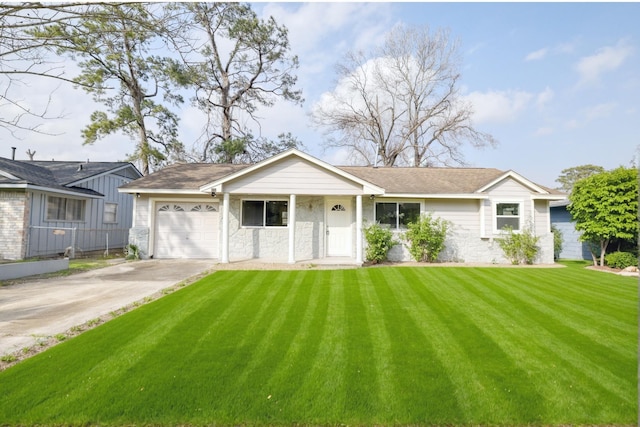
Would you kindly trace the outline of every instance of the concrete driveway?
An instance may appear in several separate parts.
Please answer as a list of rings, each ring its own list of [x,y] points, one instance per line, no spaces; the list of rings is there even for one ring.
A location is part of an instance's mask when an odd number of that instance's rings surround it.
[[[189,278],[213,270],[214,260],[145,260],[117,264],[112,266],[64,277],[33,280],[15,285],[0,287],[0,355],[12,353],[26,347],[34,345],[39,337],[47,337],[66,332],[70,328],[115,311]]]

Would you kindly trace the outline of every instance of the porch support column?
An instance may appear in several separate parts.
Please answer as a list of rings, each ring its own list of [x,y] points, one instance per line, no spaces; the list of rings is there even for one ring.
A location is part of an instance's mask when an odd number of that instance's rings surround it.
[[[291,194],[289,198],[288,220],[289,236],[288,261],[289,264],[295,264],[295,237],[296,215],[296,194]]]
[[[221,259],[221,263],[229,263],[229,223],[230,197],[229,193],[224,193],[223,197],[222,216],[222,245],[221,252],[222,250]]]
[[[363,224],[362,204],[362,195],[357,195],[356,198],[356,261],[359,265],[363,263],[363,231],[362,226]]]

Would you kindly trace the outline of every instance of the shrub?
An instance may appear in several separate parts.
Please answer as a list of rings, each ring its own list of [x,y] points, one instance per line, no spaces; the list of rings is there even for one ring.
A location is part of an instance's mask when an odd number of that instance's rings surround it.
[[[449,226],[448,222],[440,218],[435,218],[430,214],[426,214],[421,216],[418,220],[407,225],[408,230],[404,233],[403,237],[408,243],[407,247],[412,257],[419,262],[434,262],[440,253],[444,248],[444,244]]]
[[[554,236],[554,259],[559,259],[561,251],[562,251],[563,243],[563,237],[562,233],[556,226],[552,224],[551,226],[551,230]]]
[[[384,228],[376,223],[365,228],[364,231],[365,238],[367,242],[367,246],[365,256],[367,261],[374,263],[378,263],[387,260],[388,251],[397,243],[393,238],[393,233],[388,228]]]
[[[629,252],[622,252],[618,251],[605,255],[605,261],[608,267],[623,269],[630,266],[638,266],[638,260],[634,254]]]
[[[138,246],[133,244],[129,244],[124,248],[125,259],[130,260],[138,260],[140,259],[140,255]]]
[[[519,233],[515,233],[509,226],[502,229],[507,233],[505,237],[496,239],[505,256],[511,263],[515,265],[524,263],[532,265],[539,250],[537,244],[539,240],[539,236],[534,236],[530,228],[526,228]]]

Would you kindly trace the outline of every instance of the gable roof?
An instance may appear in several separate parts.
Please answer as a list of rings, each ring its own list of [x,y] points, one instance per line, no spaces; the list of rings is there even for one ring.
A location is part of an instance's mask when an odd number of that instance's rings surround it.
[[[52,161],[18,161],[0,157],[0,188],[28,188],[61,193],[74,194],[90,197],[102,197],[102,193],[78,186],[84,182],[102,175],[114,173],[133,180],[141,176],[140,172],[129,162],[82,162]]]
[[[372,182],[363,179],[311,156],[296,149],[289,149],[267,159],[242,169],[229,175],[213,181],[201,187],[200,190],[204,192],[208,192],[212,190],[219,189],[223,184],[247,175],[259,169],[265,168],[282,160],[287,158],[296,157],[318,167],[362,186],[364,191],[368,193],[383,194],[385,190],[380,186],[372,185]]]
[[[353,166],[332,166],[296,149],[290,149],[256,164],[215,164],[207,163],[175,164],[120,187],[121,191],[129,193],[143,192],[150,193],[202,194],[218,189],[223,184],[247,175],[288,157],[296,156],[349,180],[362,184],[365,189],[373,194],[390,197],[411,196],[433,197],[480,198],[488,197],[484,191],[506,179],[514,179],[534,192],[539,198],[560,199],[564,198],[564,194],[536,184],[512,171],[504,171],[493,168],[428,168]]]
[[[223,164],[201,163],[178,163],[169,166],[124,185],[118,187],[122,192],[133,193],[139,192],[152,193],[163,193],[172,192],[186,194],[203,194],[198,188],[210,182],[229,175],[246,168],[250,166],[245,164]]]
[[[387,194],[451,195],[470,194],[476,193],[481,186],[505,173],[497,169],[479,168],[430,168],[390,167],[366,167],[350,166],[339,168],[349,173],[360,177],[384,188]]]

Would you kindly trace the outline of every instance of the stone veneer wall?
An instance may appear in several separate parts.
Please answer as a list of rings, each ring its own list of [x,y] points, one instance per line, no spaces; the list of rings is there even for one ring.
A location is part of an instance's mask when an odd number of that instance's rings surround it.
[[[129,244],[137,246],[139,251],[139,255],[141,259],[149,259],[149,228],[147,227],[135,226],[137,227],[132,227],[129,231],[129,238],[128,240]]]
[[[241,198],[232,197],[230,201],[229,224],[229,257],[231,261],[254,259],[262,259],[266,261],[281,262],[288,262],[289,240],[289,231],[287,227],[244,228],[240,227]],[[320,197],[297,196],[296,204],[295,261],[315,259],[324,256],[323,240],[320,235],[324,229],[324,199]]]
[[[28,218],[29,211],[28,204],[28,196],[25,192],[9,191],[0,191],[0,259],[7,259],[14,260],[23,259],[26,255],[27,224],[25,219]]]

